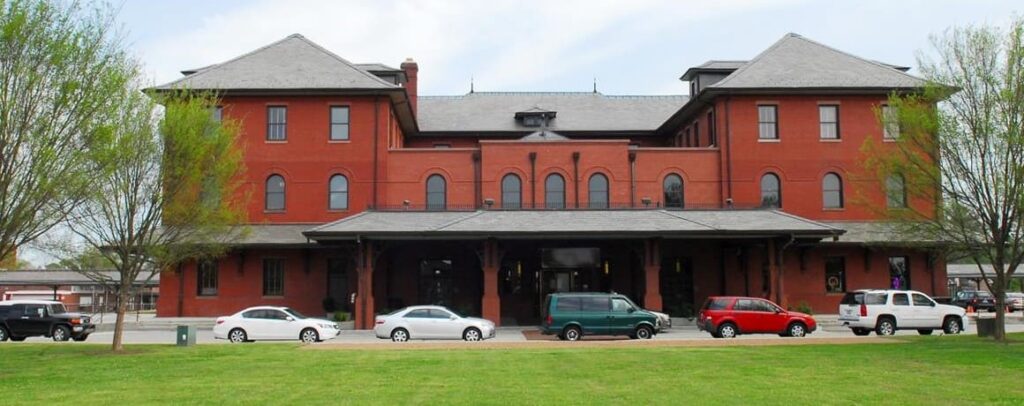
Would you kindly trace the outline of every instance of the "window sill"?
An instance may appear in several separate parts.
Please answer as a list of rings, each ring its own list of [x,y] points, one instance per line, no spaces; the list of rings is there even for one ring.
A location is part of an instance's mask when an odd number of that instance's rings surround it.
[[[842,139],[837,138],[835,139],[820,139],[820,142],[829,143],[838,143],[842,141]]]
[[[197,295],[196,298],[202,300],[217,299],[217,295],[215,294],[213,295]]]
[[[825,292],[826,296],[837,296],[837,297],[846,295],[845,294],[845,292]]]
[[[346,213],[350,211],[350,209],[328,209],[328,212],[331,213]]]
[[[898,140],[897,139],[889,138],[884,138],[884,136],[882,141],[888,143],[894,143]]]
[[[287,140],[265,140],[265,143],[268,144],[287,144]]]
[[[845,207],[840,207],[838,208],[823,208],[822,210],[826,212],[841,212],[845,211]]]
[[[758,139],[758,142],[761,143],[779,143],[780,141],[780,139],[776,138],[774,139]]]
[[[331,144],[346,144],[351,143],[351,140],[330,140],[329,138],[328,143]]]
[[[266,214],[283,214],[287,212],[284,210],[264,210],[263,213]]]
[[[286,298],[282,295],[280,296],[261,296],[262,299],[282,299]]]

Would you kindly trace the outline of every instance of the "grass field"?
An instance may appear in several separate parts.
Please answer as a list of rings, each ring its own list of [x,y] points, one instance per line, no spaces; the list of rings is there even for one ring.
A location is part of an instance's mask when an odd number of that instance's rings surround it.
[[[113,355],[100,345],[0,344],[0,405],[54,402],[118,405],[128,403],[298,403],[501,404],[510,405],[547,403],[718,404],[836,404],[1024,404],[1024,335],[1015,335],[1013,344],[1003,345],[971,337],[914,337],[901,344],[813,345],[757,347],[673,348],[628,348],[477,350],[323,351],[303,349],[293,344],[245,345],[206,345],[188,348],[168,346],[128,346],[129,354]]]

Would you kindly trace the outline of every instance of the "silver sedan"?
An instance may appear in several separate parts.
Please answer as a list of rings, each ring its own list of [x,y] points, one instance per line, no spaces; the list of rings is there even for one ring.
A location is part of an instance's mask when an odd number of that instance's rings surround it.
[[[376,317],[374,331],[377,337],[383,339],[389,338],[396,342],[403,342],[413,339],[462,339],[468,341],[477,341],[495,337],[495,323],[485,319],[470,317],[463,317],[442,306],[411,306],[388,314]]]

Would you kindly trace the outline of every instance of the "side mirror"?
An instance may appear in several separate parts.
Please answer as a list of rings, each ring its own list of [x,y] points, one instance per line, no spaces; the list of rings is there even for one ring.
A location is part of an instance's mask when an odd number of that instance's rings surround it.
[[[627,312],[629,313],[633,313],[637,310],[635,308],[631,307],[627,309]]]
[[[456,320],[458,317],[454,315],[452,315],[448,318],[451,320]]]
[[[286,320],[290,322],[296,320],[292,317],[287,315]]]

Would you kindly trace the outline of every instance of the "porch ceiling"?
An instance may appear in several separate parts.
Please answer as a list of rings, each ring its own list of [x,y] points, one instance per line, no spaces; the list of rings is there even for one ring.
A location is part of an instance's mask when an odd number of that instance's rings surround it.
[[[303,234],[312,240],[346,240],[360,238],[429,238],[442,239],[499,237],[518,238],[658,237],[675,238],[720,236],[725,237],[753,237],[791,235],[803,238],[821,238],[837,236],[843,233],[843,229],[812,221],[775,210],[663,210],[486,210],[466,212],[369,211],[307,230]]]

